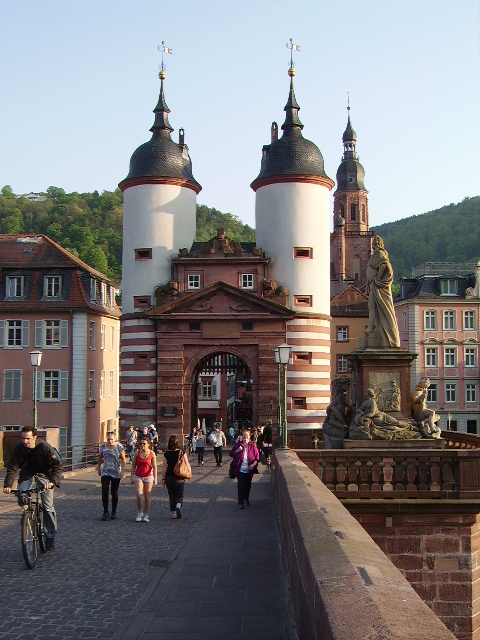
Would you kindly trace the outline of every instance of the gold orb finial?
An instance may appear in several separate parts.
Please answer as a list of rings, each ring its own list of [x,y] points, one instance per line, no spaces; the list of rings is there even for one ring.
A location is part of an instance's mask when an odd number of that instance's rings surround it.
[[[164,80],[166,78],[166,74],[165,70],[162,69],[159,73],[158,75],[159,79]]]
[[[295,69],[294,67],[290,67],[288,70],[288,74],[290,77],[294,77],[296,73]]]

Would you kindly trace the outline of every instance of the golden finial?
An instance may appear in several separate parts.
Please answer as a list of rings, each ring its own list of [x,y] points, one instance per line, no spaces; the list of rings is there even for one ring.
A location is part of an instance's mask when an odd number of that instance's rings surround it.
[[[300,46],[293,43],[293,41],[291,37],[290,40],[286,45],[288,49],[289,48],[291,52],[290,66],[288,72],[288,74],[291,78],[295,76],[296,71],[295,73],[293,58],[293,51],[300,51]]]
[[[164,41],[162,41],[162,44],[158,46],[158,50],[162,52],[162,61],[159,74],[159,78],[163,81],[166,77],[166,64],[165,66],[163,57],[164,53],[169,54],[173,54],[173,50],[172,49],[165,46]]]

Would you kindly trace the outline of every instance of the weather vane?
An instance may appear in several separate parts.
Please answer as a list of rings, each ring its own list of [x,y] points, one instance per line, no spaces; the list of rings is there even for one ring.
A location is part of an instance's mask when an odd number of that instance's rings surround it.
[[[163,72],[166,70],[166,66],[164,63],[164,53],[167,54],[173,54],[173,50],[170,48],[166,47],[164,41],[162,41],[162,44],[158,46],[158,50],[162,52],[162,61],[160,70]]]
[[[291,68],[292,70],[294,66],[293,57],[293,51],[300,51],[300,46],[293,43],[292,38],[290,38],[290,40],[286,45],[286,47],[290,49],[291,53],[290,69]]]

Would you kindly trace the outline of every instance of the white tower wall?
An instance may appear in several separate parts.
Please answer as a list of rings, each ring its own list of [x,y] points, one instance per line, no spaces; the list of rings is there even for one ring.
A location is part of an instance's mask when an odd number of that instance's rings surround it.
[[[330,314],[330,243],[329,220],[329,188],[317,184],[294,182],[267,184],[256,191],[256,244],[264,250],[266,257],[271,257],[270,276],[276,283],[286,285],[289,290],[289,308],[312,313]],[[294,307],[294,295],[312,296],[312,306],[307,309]],[[294,247],[312,248],[312,259],[302,258],[294,259]]]
[[[153,296],[154,289],[159,285],[167,283],[171,278],[171,255],[177,255],[181,248],[190,248],[195,238],[196,228],[196,194],[192,189],[168,184],[136,185],[126,189],[124,195],[123,232],[122,313],[134,313],[134,296]],[[135,260],[135,249],[152,248],[152,259],[144,260]]]

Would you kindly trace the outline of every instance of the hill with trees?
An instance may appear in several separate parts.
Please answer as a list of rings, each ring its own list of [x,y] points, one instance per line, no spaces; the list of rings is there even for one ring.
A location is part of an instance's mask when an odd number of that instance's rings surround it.
[[[42,201],[35,201],[14,194],[8,184],[0,191],[0,232],[9,234],[44,233],[94,268],[106,274],[117,284],[121,281],[123,196],[121,190],[87,193],[66,193],[62,188],[51,186],[41,195],[46,198]],[[437,210],[375,227],[375,232],[383,238],[393,266],[396,283],[402,276],[411,277],[411,267],[427,261],[475,262],[480,258],[480,196],[464,199],[461,203],[448,205]],[[197,205],[197,220],[196,241],[206,241],[215,236],[218,228],[225,228],[227,236],[237,241],[255,241],[255,230],[244,224],[237,216],[219,211],[204,205]]]
[[[450,204],[439,209],[393,222],[380,225],[371,229],[383,238],[394,272],[396,283],[402,276],[411,277],[412,267],[428,261],[470,263],[477,262],[480,258],[480,196],[465,199],[457,204]]]

